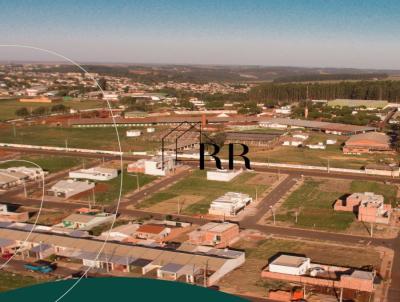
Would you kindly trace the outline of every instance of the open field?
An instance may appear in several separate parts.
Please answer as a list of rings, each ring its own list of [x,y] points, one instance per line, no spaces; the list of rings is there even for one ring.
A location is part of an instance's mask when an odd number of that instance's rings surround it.
[[[276,221],[285,225],[306,228],[315,228],[332,231],[346,231],[351,225],[354,230],[358,228],[353,224],[361,225],[364,223],[356,221],[355,214],[348,212],[333,211],[333,205],[336,200],[354,192],[373,192],[384,195],[386,203],[393,203],[396,201],[397,187],[395,186],[369,181],[358,181],[327,179],[321,179],[307,178],[301,186],[290,195],[276,211]],[[270,224],[274,218],[270,217],[267,220]],[[297,224],[295,221],[296,212],[298,216]],[[358,229],[367,231],[364,226]]]
[[[183,206],[182,213],[191,214],[200,213],[202,214],[207,213],[210,203],[218,197],[229,191],[240,192],[250,194],[254,199],[256,191],[256,186],[259,195],[269,187],[266,181],[264,184],[256,184],[252,183],[253,178],[257,177],[260,173],[253,173],[247,172],[240,175],[230,182],[210,181],[206,179],[206,171],[196,170],[188,177],[168,188],[160,192],[155,194],[136,206],[140,208],[153,208],[154,210],[155,205],[166,202],[172,206],[169,209],[168,213],[173,213],[177,208],[177,198],[181,197],[179,202]],[[196,202],[189,196],[194,196],[197,200]]]
[[[21,274],[13,273],[5,271],[1,270],[3,271],[0,271],[0,292],[6,291],[14,289],[28,286],[40,283],[46,281],[30,276],[25,276]]]
[[[80,128],[58,127],[39,125],[32,126],[16,127],[16,136],[14,136],[13,127],[6,127],[0,128],[0,142],[7,143],[29,144],[36,145],[64,147],[67,143],[70,148],[98,149],[119,151],[118,145],[118,141],[115,129],[113,127],[99,128]],[[150,135],[144,133],[141,137],[135,138],[126,138],[126,130],[135,128],[126,128],[118,128],[118,132],[120,137],[121,147],[124,152],[133,151],[151,151],[159,148],[161,143],[150,139]]]
[[[36,108],[40,107],[44,107],[48,108],[58,104],[63,104],[63,105],[73,109],[80,110],[95,108],[106,108],[106,103],[102,101],[94,100],[76,101],[70,100],[72,101],[63,101],[61,100],[56,102],[50,103],[22,103],[17,99],[10,99],[8,100],[0,100],[0,121],[18,118],[19,117],[15,115],[15,111],[20,108],[25,107],[30,111]]]
[[[96,204],[109,204],[118,200],[120,191],[121,174],[116,178],[106,182],[97,182],[95,189],[95,200]],[[125,173],[123,175],[122,190],[121,199],[124,195],[137,189],[137,180],[136,176]],[[139,172],[139,183],[140,187],[141,187],[156,179],[157,177],[149,175],[141,174]],[[92,192],[81,194],[74,197],[80,200],[84,200],[93,201],[93,196]]]
[[[241,294],[254,294],[258,296],[266,296],[268,289],[283,289],[290,288],[287,283],[278,281],[261,279],[260,275],[263,268],[268,263],[268,259],[280,252],[283,252],[301,254],[311,258],[313,262],[335,265],[346,266],[361,268],[367,266],[379,267],[380,261],[379,253],[372,248],[360,248],[356,247],[352,248],[336,245],[328,245],[317,243],[293,240],[275,239],[276,238],[262,240],[250,236],[246,236],[232,247],[246,251],[246,262],[239,268],[225,276],[219,283],[221,290],[225,291],[235,292]],[[358,257],[362,253],[363,257]]]
[[[44,155],[34,155],[30,156],[23,156],[15,160],[12,160],[5,163],[0,164],[0,168],[4,168],[16,166],[20,166],[35,167],[35,165],[26,162],[18,161],[20,160],[29,161],[35,163],[44,169],[52,173],[67,169],[84,163],[86,164],[90,163],[91,160],[79,158],[80,157],[75,157]]]
[[[277,146],[271,150],[261,147],[249,146],[250,152],[246,155],[253,161],[262,162],[296,164],[300,164],[329,167],[346,168],[359,169],[370,163],[395,162],[398,162],[399,158],[397,155],[385,154],[344,155],[341,148],[343,143],[349,138],[345,136],[338,136],[315,132],[307,133],[311,136],[305,141],[305,144],[315,144],[319,142],[325,143],[327,139],[337,139],[337,143],[333,145],[327,145],[326,150],[316,150],[303,147]],[[228,148],[224,147],[221,152],[225,158],[227,158]]]

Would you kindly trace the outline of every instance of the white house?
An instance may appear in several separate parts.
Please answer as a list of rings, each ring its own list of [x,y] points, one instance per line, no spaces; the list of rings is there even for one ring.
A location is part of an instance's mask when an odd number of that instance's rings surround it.
[[[287,139],[286,137],[282,144],[284,146],[289,146],[298,147],[302,145],[303,144],[303,140],[289,137]]]
[[[144,163],[144,173],[149,175],[162,176],[168,175],[168,174],[172,172],[175,167],[175,162],[173,157],[169,156],[164,156],[164,168],[162,162],[163,160],[161,156],[156,156],[150,159],[146,159]]]
[[[146,129],[147,133],[154,133],[155,132],[155,128],[154,127],[150,127]]]
[[[141,136],[141,131],[139,130],[127,130],[126,132],[126,136],[129,137],[137,137]]]
[[[111,223],[114,219],[116,215],[108,213],[99,213],[94,215],[92,214],[78,214],[74,213],[63,219],[62,223],[55,226],[58,227],[62,227],[72,229],[86,230],[90,230],[99,225],[107,223]]]
[[[305,145],[310,149],[319,149],[324,150],[326,149],[326,145],[325,145],[321,142],[317,143],[319,144],[311,144]]]
[[[215,169],[217,170],[207,171],[207,180],[211,180],[218,181],[228,182],[235,178],[236,176],[240,175],[243,171],[242,169],[236,170],[227,170]]]
[[[291,107],[289,106],[282,106],[282,107],[275,109],[275,113],[279,114],[283,114],[287,115],[291,114]]]
[[[78,194],[92,189],[95,187],[95,184],[87,181],[77,181],[70,179],[66,180],[63,180],[59,181],[50,188],[46,193],[50,196],[55,196],[59,197],[64,198],[66,199]]]
[[[300,140],[305,140],[309,138],[309,135],[307,133],[299,132],[295,132],[297,133],[293,133],[292,136],[293,138],[302,139]]]
[[[13,173],[20,173],[25,174],[28,178],[28,180],[34,180],[41,179],[46,175],[49,173],[40,168],[36,167],[29,167],[21,166],[19,167],[11,167],[6,169],[8,172]]]
[[[86,179],[100,181],[107,181],[116,178],[118,175],[118,170],[116,169],[107,168],[99,167],[94,167],[87,169],[83,169],[72,171],[69,172],[69,178],[78,179]]]
[[[337,140],[335,139],[327,139],[326,141],[326,145],[333,145],[337,143]]]
[[[119,96],[118,95],[116,92],[112,92],[106,91],[103,93],[103,100],[108,101],[118,101]]]
[[[310,258],[295,256],[289,255],[281,255],[270,263],[269,264],[269,271],[272,272],[285,274],[292,275],[304,275],[310,268]]]
[[[227,192],[227,193],[213,201],[210,205],[209,214],[215,215],[228,216],[235,216],[249,204],[252,202],[252,198],[248,194],[233,192]]]

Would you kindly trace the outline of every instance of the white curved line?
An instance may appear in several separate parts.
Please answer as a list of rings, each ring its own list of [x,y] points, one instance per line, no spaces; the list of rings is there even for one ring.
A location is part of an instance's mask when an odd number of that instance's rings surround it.
[[[16,47],[41,51],[48,53],[66,60],[74,65],[90,76],[89,77],[96,83],[96,85],[104,96],[104,92],[103,90],[95,78],[84,68],[79,64],[71,59],[65,56],[54,51],[49,50],[33,46],[28,45],[10,44],[0,44],[0,47]],[[123,173],[123,157],[118,128],[116,125],[115,118],[112,113],[112,109],[110,104],[108,100],[106,100],[108,107],[110,111],[117,138],[119,150],[121,153],[120,157],[121,177],[120,185],[119,194],[118,200],[115,212],[115,216],[109,230],[113,228],[119,208],[122,195]],[[59,297],[54,301],[57,302],[63,298],[80,282],[83,277],[87,275],[88,271],[94,266],[91,265],[77,281]],[[95,259],[96,261],[102,252],[109,238],[111,232],[108,233]]]

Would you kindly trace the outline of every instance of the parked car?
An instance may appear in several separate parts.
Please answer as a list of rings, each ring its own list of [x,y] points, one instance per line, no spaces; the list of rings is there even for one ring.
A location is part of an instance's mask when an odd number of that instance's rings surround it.
[[[40,260],[33,263],[28,263],[24,265],[24,268],[31,271],[38,272],[42,273],[47,274],[55,270],[55,265],[50,262]]]

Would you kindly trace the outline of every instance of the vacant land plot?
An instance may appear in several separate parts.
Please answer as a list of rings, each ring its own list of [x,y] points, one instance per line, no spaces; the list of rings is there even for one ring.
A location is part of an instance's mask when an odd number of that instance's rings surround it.
[[[14,119],[19,117],[15,115],[16,110],[24,107],[31,111],[38,107],[42,107],[49,108],[55,105],[61,104],[72,109],[81,110],[85,109],[98,108],[106,108],[106,103],[102,101],[93,100],[77,101],[59,101],[52,103],[22,103],[17,99],[10,99],[8,100],[0,100],[0,121]]]
[[[90,163],[90,160],[77,157],[60,156],[44,155],[33,155],[31,156],[23,156],[17,159],[8,161],[0,164],[0,168],[14,167],[17,166],[35,167],[36,166],[28,162],[32,162],[35,163],[41,167],[45,170],[51,173],[57,172],[63,170],[85,163]]]
[[[319,179],[307,178],[304,183],[285,200],[280,208],[276,212],[276,222],[291,226],[296,224],[296,227],[315,228],[334,231],[345,231],[355,222],[355,214],[348,212],[339,212],[333,210],[333,205],[336,200],[354,192],[373,192],[384,195],[386,203],[393,203],[396,199],[397,187],[390,185],[367,181],[353,181],[329,179]],[[297,224],[295,221],[297,213]],[[267,220],[271,222],[271,217]]]
[[[201,198],[198,200],[193,202],[193,198],[187,198],[186,203],[191,204],[182,209],[182,213],[191,214],[199,213],[203,214],[207,212],[210,204],[213,200],[229,191],[246,193],[255,198],[256,188],[257,188],[259,194],[266,190],[268,184],[263,184],[253,185],[248,183],[259,173],[253,173],[247,172],[240,175],[230,182],[211,181],[206,179],[206,172],[198,170],[193,172],[190,176],[179,182],[167,189],[155,194],[136,206],[140,208],[149,208],[165,201],[171,203],[171,199],[175,199],[181,196],[195,196],[196,199]],[[173,212],[177,207],[177,203],[175,202],[173,207],[168,210]]]
[[[6,127],[0,128],[0,142],[5,143],[30,144],[35,145],[63,147],[67,144],[69,148],[99,149],[119,151],[118,142],[116,131],[113,127],[99,128],[79,128],[57,127],[42,125],[17,127],[15,137],[13,127]],[[141,137],[135,138],[130,138],[126,137],[126,130],[134,128],[119,128],[118,131],[120,139],[121,147],[124,152],[135,151],[151,151],[160,147],[160,141],[153,140],[150,134],[144,133]]]
[[[343,154],[342,149],[342,144],[349,138],[345,136],[338,136],[321,133],[314,132],[309,133],[309,137],[305,142],[305,144],[316,144],[320,142],[325,143],[327,139],[335,139],[338,141],[333,145],[327,145],[326,150],[320,150],[310,149],[306,147],[300,147],[278,146],[271,150],[261,147],[250,147],[250,151],[247,155],[252,161],[276,163],[301,164],[328,167],[344,168],[361,169],[366,165],[372,163],[389,163],[398,161],[398,156],[389,154],[374,154],[352,155]],[[221,154],[227,158],[228,152],[227,148],[223,148]]]
[[[114,202],[118,200],[120,195],[121,179],[121,174],[118,177],[106,182],[97,182],[95,190],[95,200],[96,204],[109,204]],[[121,198],[128,193],[133,191],[137,189],[137,180],[136,176],[124,173],[122,183]],[[139,186],[141,187],[149,183],[158,177],[138,173],[139,181]],[[77,197],[81,200],[93,201],[93,195],[91,191],[90,193],[84,194]]]
[[[266,296],[268,289],[283,289],[290,288],[287,283],[278,281],[260,279],[261,270],[268,264],[268,259],[280,252],[294,253],[301,254],[311,258],[313,262],[335,265],[355,267],[360,268],[368,266],[379,267],[380,261],[379,253],[372,248],[360,248],[356,247],[352,248],[335,245],[325,245],[319,243],[278,239],[270,239],[255,241],[254,238],[245,238],[237,242],[233,247],[246,251],[246,262],[239,268],[225,276],[219,283],[222,291],[236,292],[242,294],[254,294],[260,296]],[[362,253],[363,257],[358,257]],[[325,252],[329,249],[329,253]]]
[[[9,272],[5,271],[0,271],[0,290],[1,292],[32,285],[44,282],[47,280],[41,280],[37,278],[30,276],[26,276],[19,274]]]

